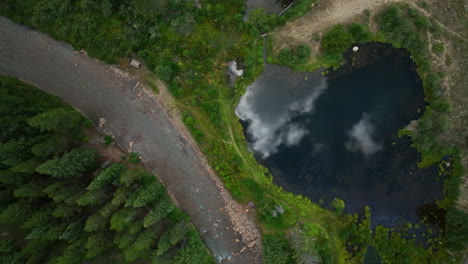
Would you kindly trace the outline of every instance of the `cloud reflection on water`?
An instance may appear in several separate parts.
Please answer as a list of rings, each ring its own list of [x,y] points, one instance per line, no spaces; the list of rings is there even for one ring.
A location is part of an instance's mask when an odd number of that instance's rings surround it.
[[[366,156],[374,154],[382,149],[382,145],[375,142],[373,138],[374,128],[367,113],[364,113],[362,117],[359,122],[354,125],[350,131],[348,131],[349,139],[345,144],[346,148],[350,151],[361,151]]]
[[[252,150],[260,154],[262,158],[266,158],[277,151],[278,147],[282,144],[290,147],[299,144],[301,140],[308,132],[299,122],[294,122],[294,118],[306,113],[312,112],[314,107],[314,103],[319,96],[324,92],[327,87],[326,78],[318,74],[305,73],[293,75],[293,79],[285,79],[283,74],[274,74],[280,70],[284,71],[284,68],[277,68],[271,65],[266,65],[270,67],[256,82],[249,87],[247,91],[242,97],[236,109],[236,113],[239,118],[248,123],[247,131],[250,137],[251,142],[250,146]],[[283,88],[288,86],[288,90]]]

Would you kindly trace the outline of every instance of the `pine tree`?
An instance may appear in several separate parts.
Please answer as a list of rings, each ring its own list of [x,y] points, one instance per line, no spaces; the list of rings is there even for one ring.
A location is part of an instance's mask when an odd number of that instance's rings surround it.
[[[109,228],[112,230],[121,231],[130,225],[134,218],[139,212],[140,211],[134,208],[123,208],[112,215],[110,223],[111,227]]]
[[[99,174],[91,183],[88,187],[87,189],[90,190],[97,190],[103,188],[108,185],[114,184],[114,182],[118,179],[119,179],[120,174],[124,172],[126,168],[123,164],[119,163],[115,164],[113,164],[99,173]]]
[[[170,230],[169,233],[169,240],[171,244],[171,245],[175,245],[183,239],[187,231],[187,224],[185,221],[181,221],[173,226]]]
[[[29,149],[31,148],[30,143],[26,138],[22,138],[18,140],[12,140],[6,143],[0,143],[0,164],[9,166],[13,166],[22,162],[30,158],[31,157]]]
[[[104,201],[105,203],[104,199],[107,195],[106,193],[100,190],[94,190],[90,191],[87,191],[83,194],[76,200],[76,204],[80,206],[95,205],[102,204]]]
[[[50,138],[35,145],[31,148],[31,153],[37,157],[43,158],[47,158],[55,154],[58,154],[64,151],[67,145],[67,139],[63,138],[50,137]]]
[[[114,194],[114,196],[112,200],[112,204],[116,206],[120,206],[124,204],[125,201],[127,201],[128,197],[132,190],[128,187],[124,186],[120,186]]]
[[[36,198],[47,195],[41,190],[43,189],[45,184],[47,184],[44,179],[40,179],[38,176],[38,178],[32,179],[29,182],[25,183],[17,188],[14,192],[14,197],[19,198]]]
[[[170,241],[169,232],[166,231],[160,238],[158,244],[156,254],[157,256],[161,256],[162,255],[169,250],[171,246]]]
[[[84,229],[84,231],[89,232],[100,231],[105,230],[106,227],[108,223],[108,219],[97,213],[95,213],[87,218],[86,223]]]
[[[13,172],[18,173],[22,173],[33,174],[38,166],[41,164],[41,163],[42,162],[35,158],[33,158],[21,162],[17,164],[10,168],[8,169],[11,170]]]
[[[70,183],[67,181],[59,180],[55,181],[43,189],[43,192],[47,194],[49,198],[51,198],[54,202],[58,203],[60,202],[64,202],[68,204],[75,204],[75,196],[83,190],[84,186],[79,182],[74,183]],[[69,202],[70,198],[74,202]]]
[[[38,172],[42,174],[46,174],[55,177],[61,177],[78,176],[82,173],[85,172],[93,167],[97,156],[95,149],[83,148],[79,148],[71,151],[67,153],[60,158],[56,158],[48,161],[40,165],[36,170]]]
[[[63,218],[67,219],[71,218],[77,214],[77,207],[71,206],[67,204],[63,203],[56,203],[56,208],[53,210],[52,215],[55,218]]]
[[[28,120],[28,124],[33,127],[40,129],[43,133],[44,131],[55,132],[60,132],[65,133],[77,127],[83,119],[80,113],[70,108],[55,108],[39,114],[29,119]]]
[[[133,195],[129,197],[129,198],[125,204],[125,207],[131,206],[136,207],[141,207],[148,204],[150,202],[157,200],[161,195],[165,193],[165,187],[160,184],[154,180],[152,183],[148,184],[140,184],[139,188],[135,191]]]
[[[103,233],[96,233],[94,234],[89,236],[85,245],[86,250],[87,248],[86,254],[86,258],[94,258],[102,254],[111,248],[112,244],[108,242],[110,241],[110,237]]]
[[[147,214],[144,219],[143,226],[146,228],[158,222],[169,214],[174,208],[174,206],[168,199],[164,199],[160,201],[160,203]]]
[[[24,263],[25,261],[24,257],[21,253],[19,246],[12,240],[7,239],[4,239],[0,240],[0,263],[11,264],[17,264]]]
[[[28,219],[32,213],[32,209],[29,201],[25,200],[16,200],[16,202],[9,204],[7,208],[1,212],[0,217],[0,223],[6,224],[21,223],[26,219]]]
[[[128,170],[120,175],[120,183],[125,186],[127,187],[131,186],[134,182],[137,182],[141,180],[144,174],[145,174],[143,170],[139,169],[131,169],[133,170]]]

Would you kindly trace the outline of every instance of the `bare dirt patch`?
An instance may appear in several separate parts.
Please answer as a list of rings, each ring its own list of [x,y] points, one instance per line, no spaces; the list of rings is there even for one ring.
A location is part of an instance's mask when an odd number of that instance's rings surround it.
[[[370,10],[374,12],[382,7],[391,3],[401,2],[399,0],[322,0],[315,3],[311,11],[296,20],[288,23],[284,26],[277,28],[272,34],[275,40],[274,44],[276,50],[280,49],[286,46],[290,43],[304,42],[309,43],[313,41],[315,34],[319,34],[328,28],[336,24],[345,23],[358,19],[363,14],[364,10]],[[407,2],[412,2],[411,0]]]

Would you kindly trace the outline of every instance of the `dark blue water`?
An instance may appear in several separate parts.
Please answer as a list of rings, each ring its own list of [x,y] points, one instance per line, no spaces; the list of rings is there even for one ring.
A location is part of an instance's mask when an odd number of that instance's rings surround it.
[[[433,167],[422,170],[418,169],[419,154],[411,146],[409,138],[397,138],[397,131],[419,117],[418,110],[423,111],[425,103],[421,82],[407,53],[382,44],[362,45],[359,52],[351,56],[357,56],[356,63],[359,67],[347,67],[324,78],[319,72],[295,74],[285,67],[266,65],[265,72],[251,85],[239,104],[237,113],[244,123],[249,146],[261,163],[268,167],[274,178],[274,182],[288,191],[306,196],[316,202],[323,200],[326,205],[337,196],[345,201],[347,212],[360,212],[365,205],[371,206],[373,225],[381,224],[392,226],[407,222],[416,222],[420,220],[416,212],[416,208],[443,197],[440,181],[436,181],[437,169]]]

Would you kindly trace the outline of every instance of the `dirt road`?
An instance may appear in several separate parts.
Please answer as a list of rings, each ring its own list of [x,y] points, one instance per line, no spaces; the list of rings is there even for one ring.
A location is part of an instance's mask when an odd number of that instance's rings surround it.
[[[220,263],[260,263],[260,236],[255,224],[243,208],[233,200],[209,167],[190,137],[164,110],[162,103],[135,78],[116,68],[110,67],[73,50],[69,45],[54,40],[46,35],[15,24],[4,17],[0,17],[0,74],[14,76],[59,97],[91,118],[101,131],[113,135],[116,141],[122,148],[139,153],[145,165],[158,175],[181,208],[189,214],[206,244]]]

